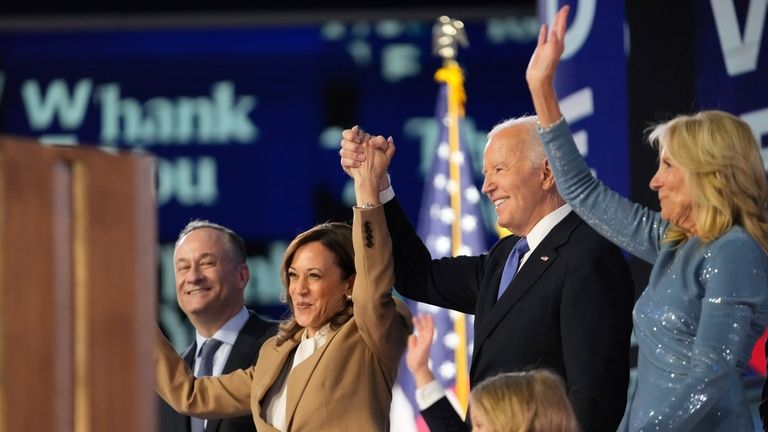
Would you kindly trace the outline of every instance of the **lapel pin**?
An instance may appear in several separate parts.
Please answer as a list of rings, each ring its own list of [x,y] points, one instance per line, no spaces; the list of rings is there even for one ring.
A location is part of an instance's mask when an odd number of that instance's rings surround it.
[[[545,262],[547,262],[549,259],[549,257],[547,256],[541,256],[540,259]]]

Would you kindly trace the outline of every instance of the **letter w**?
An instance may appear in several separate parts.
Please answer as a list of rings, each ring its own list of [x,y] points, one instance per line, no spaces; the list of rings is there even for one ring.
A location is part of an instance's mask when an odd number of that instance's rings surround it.
[[[754,71],[757,65],[762,35],[766,18],[766,11],[768,4],[768,0],[751,0],[747,13],[743,41],[741,36],[737,17],[733,0],[711,0],[711,5],[728,75],[732,77]]]
[[[33,130],[44,130],[50,127],[56,115],[60,125],[64,129],[76,129],[82,124],[86,111],[87,105],[92,89],[92,81],[88,79],[81,79],[75,86],[74,91],[71,95],[64,79],[53,80],[48,86],[45,94],[43,97],[38,80],[26,80],[22,86],[22,95],[24,104],[30,124]]]

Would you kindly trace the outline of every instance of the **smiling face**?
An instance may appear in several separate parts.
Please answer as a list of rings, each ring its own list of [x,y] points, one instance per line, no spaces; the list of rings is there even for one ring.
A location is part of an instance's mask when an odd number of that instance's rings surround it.
[[[522,124],[498,131],[491,137],[485,149],[483,167],[484,179],[482,191],[495,206],[499,225],[518,235],[526,235],[539,220],[558,207],[552,207],[556,192],[545,162],[534,163],[529,156],[529,141],[531,137],[526,125]]]
[[[670,156],[665,146],[661,152],[658,170],[650,182],[650,187],[658,193],[661,209],[661,218],[691,233],[695,231],[695,219],[692,211],[693,207],[690,189],[683,169]]]
[[[247,265],[235,263],[223,232],[209,228],[199,228],[190,232],[180,240],[174,254],[175,275],[177,300],[180,307],[190,318],[199,330],[198,322],[208,325],[217,323],[223,324],[244,306],[244,290],[249,277]]]
[[[307,328],[310,336],[314,335],[316,331],[322,327],[337,313],[343,309],[346,304],[346,295],[351,294],[354,276],[345,279],[332,251],[316,240],[303,245],[297,249],[290,264],[287,269],[288,292],[296,321],[301,326]]]

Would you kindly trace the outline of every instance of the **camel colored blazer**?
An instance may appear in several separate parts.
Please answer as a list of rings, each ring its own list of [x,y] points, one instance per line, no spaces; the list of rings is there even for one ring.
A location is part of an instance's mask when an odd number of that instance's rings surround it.
[[[357,275],[353,289],[354,317],[336,330],[328,333],[326,344],[292,370],[286,379],[287,391],[286,417],[287,431],[388,431],[391,390],[396,378],[399,360],[404,350],[411,327],[411,315],[406,306],[390,294],[394,281],[392,248],[382,206],[372,208],[354,210],[353,239]],[[265,342],[260,351],[258,362],[250,368],[222,376],[197,379],[158,330],[154,359],[156,379],[155,388],[159,395],[175,409],[183,414],[206,418],[216,418],[252,414],[258,431],[277,431],[262,418],[261,400],[279,376],[300,341],[300,333],[278,347],[274,337]]]

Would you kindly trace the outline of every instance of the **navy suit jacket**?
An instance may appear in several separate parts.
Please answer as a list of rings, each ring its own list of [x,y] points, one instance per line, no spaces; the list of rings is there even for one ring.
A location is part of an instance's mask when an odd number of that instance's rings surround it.
[[[256,363],[261,346],[268,339],[276,334],[278,323],[266,320],[253,311],[249,310],[249,318],[239,333],[234,345],[223,370],[223,375],[238,369],[245,369]],[[190,432],[190,417],[182,415],[177,412],[162,400],[158,398],[160,403],[159,412],[159,432]],[[248,416],[209,420],[206,427],[206,432],[256,432],[253,416]],[[194,355],[196,351],[196,341],[191,346],[187,348],[181,356],[190,368],[194,369]]]
[[[600,236],[573,212],[556,225],[531,254],[500,299],[496,300],[501,274],[507,258],[518,238],[509,236],[499,240],[487,254],[469,257],[465,256],[433,260],[395,198],[385,205],[388,226],[392,235],[396,278],[395,287],[404,297],[474,315],[474,346],[470,371],[470,386],[500,373],[546,367],[564,378],[569,399],[584,431],[616,431],[625,410],[629,372],[629,350],[634,289],[626,261],[618,248]],[[431,413],[421,412],[432,430],[454,430],[443,421],[435,425],[429,423]],[[448,414],[441,412],[436,417],[445,419]],[[446,402],[437,407],[451,407]]]

